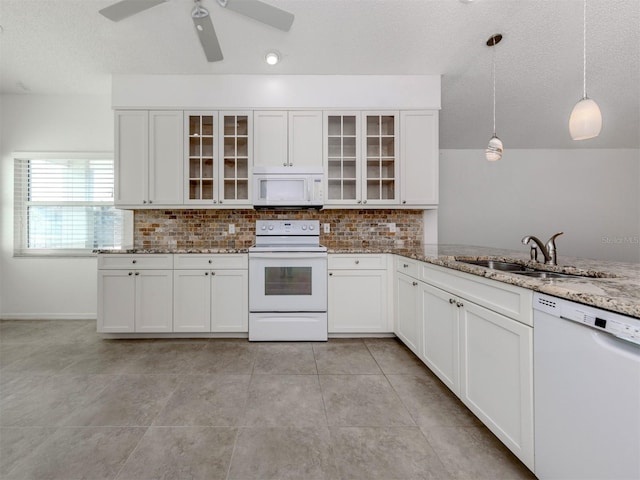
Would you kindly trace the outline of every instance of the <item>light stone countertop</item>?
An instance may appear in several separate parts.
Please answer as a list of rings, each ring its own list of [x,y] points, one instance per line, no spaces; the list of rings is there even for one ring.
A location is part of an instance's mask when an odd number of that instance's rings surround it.
[[[627,263],[578,258],[558,255],[558,266],[549,266],[532,262],[529,258],[528,251],[500,249],[478,246],[430,244],[400,247],[391,245],[367,245],[363,246],[341,245],[328,245],[328,253],[341,254],[391,253],[475,275],[514,285],[547,294],[638,318],[640,318],[640,263]],[[543,279],[524,276],[516,273],[494,270],[461,262],[464,259],[491,259],[521,263],[526,266],[554,272],[589,275],[585,277],[557,278]],[[136,254],[181,254],[198,253],[202,254],[247,253],[247,248],[212,248],[208,249],[155,249],[97,250],[93,253]]]

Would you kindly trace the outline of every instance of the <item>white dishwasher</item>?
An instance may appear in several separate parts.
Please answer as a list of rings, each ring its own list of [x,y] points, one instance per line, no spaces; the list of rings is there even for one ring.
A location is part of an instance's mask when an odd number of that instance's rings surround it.
[[[540,480],[553,479],[640,480],[640,320],[550,296],[536,293],[534,297],[534,354],[535,474]]]

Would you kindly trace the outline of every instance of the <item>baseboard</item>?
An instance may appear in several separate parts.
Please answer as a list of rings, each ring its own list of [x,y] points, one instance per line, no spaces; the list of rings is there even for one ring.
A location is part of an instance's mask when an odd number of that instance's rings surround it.
[[[0,320],[89,320],[93,321],[97,320],[97,316],[95,313],[65,314],[39,314],[35,313],[17,314],[5,313],[0,316]]]

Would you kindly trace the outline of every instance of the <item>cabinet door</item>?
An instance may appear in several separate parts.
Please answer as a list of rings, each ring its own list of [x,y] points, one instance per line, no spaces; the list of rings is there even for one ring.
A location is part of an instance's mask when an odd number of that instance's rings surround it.
[[[325,140],[324,145],[324,156],[326,187],[326,204],[355,204],[357,200],[361,200],[361,180],[360,171],[361,165],[360,146],[360,112],[324,112],[324,121]]]
[[[98,270],[98,279],[97,332],[102,333],[112,333],[135,332],[135,277],[132,270]]]
[[[438,203],[438,169],[439,161],[438,138],[438,113],[431,111],[408,111],[401,114],[400,136],[401,140],[400,157],[402,161],[400,166],[401,174],[401,204],[421,206],[422,205],[432,205]]]
[[[184,178],[185,184],[184,203],[191,204],[208,204],[217,203],[218,162],[217,139],[217,130],[218,119],[217,112],[184,112],[184,138],[186,139],[184,159]]]
[[[456,395],[460,396],[459,351],[459,309],[456,305],[457,299],[449,293],[421,282],[420,287],[420,299],[422,306],[422,334],[421,351],[419,355],[426,364]]]
[[[212,332],[248,332],[248,270],[215,270],[211,279],[211,310]]]
[[[114,164],[115,176],[115,205],[142,205],[147,202],[148,194],[147,180],[148,176],[147,168],[148,162],[148,111],[115,111],[115,160]]]
[[[178,205],[183,203],[183,111],[149,111],[149,120],[149,203],[164,205]]]
[[[396,280],[396,318],[395,333],[417,356],[421,350],[419,344],[420,338],[422,316],[419,310],[420,305],[418,301],[419,287],[419,282],[409,276],[402,274],[398,274]]]
[[[288,162],[290,166],[314,166],[321,167],[323,159],[323,123],[321,111],[290,111],[288,114]]]
[[[328,325],[329,333],[365,333],[390,332],[387,320],[387,270],[333,270],[329,273],[328,290]]]
[[[506,446],[531,469],[533,469],[533,407],[532,328],[472,303],[463,301],[465,306],[461,310],[461,399]]]
[[[253,165],[252,159],[253,149],[253,118],[251,112],[221,112],[219,115],[220,119],[219,123],[220,129],[218,136],[221,140],[219,143],[221,151],[217,157],[221,159],[218,177],[221,182],[218,189],[219,194],[218,199],[220,203],[239,205],[250,205],[250,176]]]
[[[174,282],[173,299],[173,332],[211,332],[211,313],[210,272],[205,270],[174,270],[173,275]]]
[[[254,165],[259,166],[286,166],[289,164],[288,155],[288,116],[286,111],[254,111]]]
[[[172,332],[173,305],[173,281],[172,270],[140,270],[135,273],[136,285],[135,332]]]
[[[362,167],[363,185],[363,196],[362,203],[377,204],[397,204],[399,199],[398,190],[399,169],[398,154],[398,112],[367,112],[363,117],[363,162]]]

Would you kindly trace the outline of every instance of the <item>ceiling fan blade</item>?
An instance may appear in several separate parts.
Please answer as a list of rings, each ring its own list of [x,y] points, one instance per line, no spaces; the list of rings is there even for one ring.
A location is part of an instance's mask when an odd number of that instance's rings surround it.
[[[112,21],[117,22],[138,13],[165,2],[168,0],[123,0],[100,10],[99,13]]]
[[[284,31],[289,31],[294,20],[295,16],[288,12],[273,6],[267,4],[259,0],[227,0],[225,7],[236,12],[249,17],[266,24]]]
[[[214,62],[223,60],[223,55],[210,16],[208,15],[201,17],[193,17],[194,24],[208,62]]]

